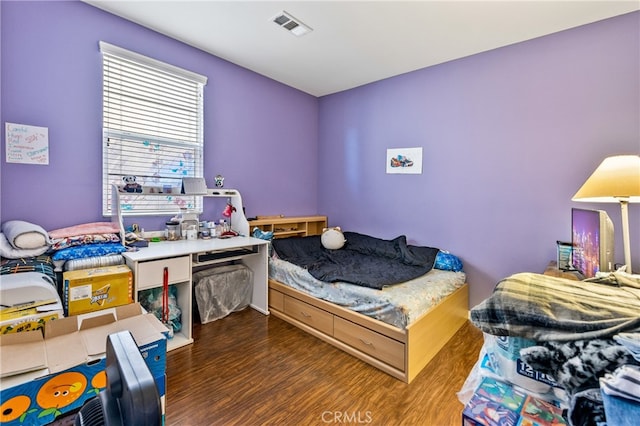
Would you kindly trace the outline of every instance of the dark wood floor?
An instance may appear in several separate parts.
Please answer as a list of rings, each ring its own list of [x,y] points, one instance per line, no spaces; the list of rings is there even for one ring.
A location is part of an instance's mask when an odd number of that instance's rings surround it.
[[[462,405],[455,397],[476,360],[482,343],[482,333],[468,322],[410,385],[405,384],[273,316],[265,316],[250,308],[206,325],[194,324],[195,344],[167,353],[167,374],[166,425],[317,425],[340,424],[448,426],[461,424]]]

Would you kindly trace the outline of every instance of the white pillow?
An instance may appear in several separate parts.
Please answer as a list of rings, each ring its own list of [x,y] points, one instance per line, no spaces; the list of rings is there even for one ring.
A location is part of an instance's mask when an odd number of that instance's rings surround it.
[[[24,249],[28,250],[33,249],[37,249],[48,246],[50,242],[48,234],[41,226],[28,222],[20,220],[10,220],[2,224],[2,231],[10,244],[17,249]]]
[[[4,233],[0,233],[0,256],[12,259],[18,259],[24,257],[33,257],[38,256],[44,254],[48,250],[48,246],[44,246],[39,248],[29,249],[18,249],[12,246],[7,239]]]
[[[34,249],[49,245],[48,244],[47,240],[43,234],[38,232],[29,232],[21,234],[14,239],[13,244],[15,247],[23,249]]]
[[[346,241],[342,232],[338,226],[333,228],[328,228],[324,229],[321,238],[321,242],[323,246],[327,249],[335,250],[340,249],[343,247]]]

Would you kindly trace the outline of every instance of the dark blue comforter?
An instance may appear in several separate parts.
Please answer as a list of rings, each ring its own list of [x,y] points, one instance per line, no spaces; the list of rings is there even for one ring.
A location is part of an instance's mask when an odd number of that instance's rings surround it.
[[[272,240],[272,246],[279,258],[307,269],[312,276],[324,282],[345,282],[377,289],[416,278],[430,271],[433,267],[438,252],[437,248],[407,245],[406,236],[400,236],[392,240],[384,240],[353,232],[344,232],[346,242],[343,248],[338,250],[328,250],[322,246],[320,236],[296,237]]]

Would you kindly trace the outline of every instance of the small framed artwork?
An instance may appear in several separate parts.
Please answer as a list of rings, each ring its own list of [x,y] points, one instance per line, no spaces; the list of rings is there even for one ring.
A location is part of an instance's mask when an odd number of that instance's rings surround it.
[[[422,147],[415,147],[413,148],[403,148],[387,149],[386,162],[386,174],[422,174]]]
[[[567,242],[557,241],[557,265],[558,269],[565,271],[572,270],[572,255],[573,247],[571,242]]]
[[[49,141],[48,128],[30,125],[18,124],[5,122],[6,160],[7,163],[15,163],[45,165],[49,165]]]

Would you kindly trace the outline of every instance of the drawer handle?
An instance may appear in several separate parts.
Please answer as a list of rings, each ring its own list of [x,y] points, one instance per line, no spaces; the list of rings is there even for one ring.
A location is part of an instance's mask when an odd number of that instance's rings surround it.
[[[301,315],[302,315],[307,318],[311,318],[311,315],[306,313],[307,312],[301,311],[300,310]]]
[[[371,347],[374,347],[373,343],[365,340],[361,338],[358,339],[364,344]]]

